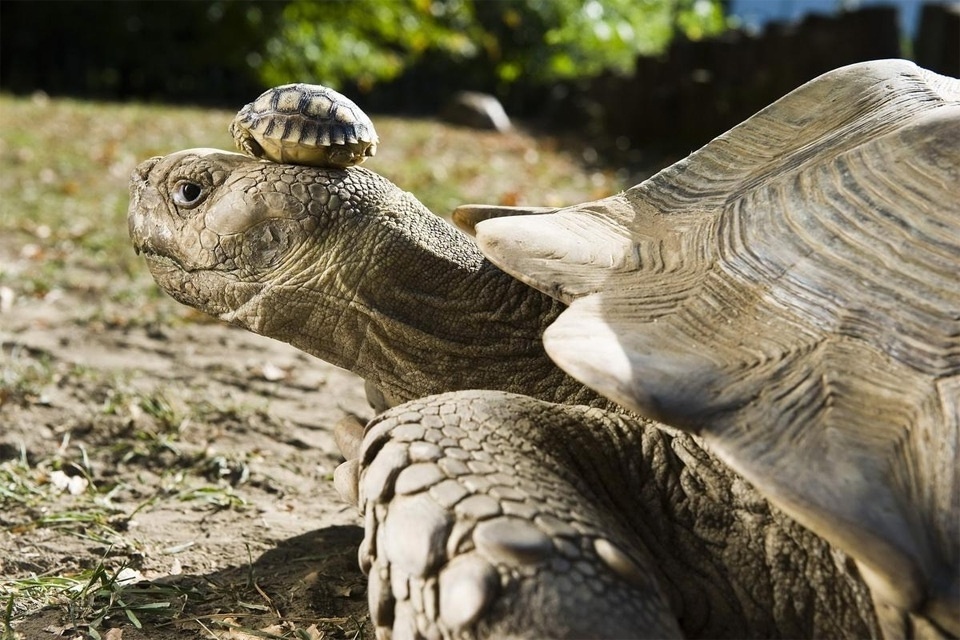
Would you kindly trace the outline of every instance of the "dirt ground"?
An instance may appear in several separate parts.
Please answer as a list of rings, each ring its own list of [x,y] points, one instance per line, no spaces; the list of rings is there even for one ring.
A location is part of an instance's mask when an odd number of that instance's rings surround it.
[[[2,459],[23,461],[39,487],[50,487],[61,474],[89,482],[104,516],[103,523],[64,521],[63,526],[49,526],[43,516],[84,511],[90,504],[90,491],[65,489],[53,500],[40,500],[35,508],[0,516],[0,574],[10,577],[41,571],[46,575],[78,573],[102,561],[108,570],[126,566],[137,581],[124,588],[124,602],[169,597],[170,606],[136,613],[141,630],[117,607],[96,624],[101,635],[114,626],[113,640],[248,636],[232,627],[268,631],[282,637],[298,629],[309,637],[369,637],[365,581],[356,564],[356,548],[362,536],[355,510],[338,500],[330,477],[339,460],[331,433],[333,424],[345,414],[367,412],[360,379],[280,343],[214,322],[189,321],[172,328],[110,321],[79,322],[96,302],[75,291],[64,291],[54,298],[6,308],[0,336],[4,372],[35,373],[36,387],[0,403]],[[24,638],[86,637],[91,628],[87,617],[105,605],[90,601],[32,611],[28,602],[13,602],[13,629]],[[174,588],[150,591],[155,584]]]

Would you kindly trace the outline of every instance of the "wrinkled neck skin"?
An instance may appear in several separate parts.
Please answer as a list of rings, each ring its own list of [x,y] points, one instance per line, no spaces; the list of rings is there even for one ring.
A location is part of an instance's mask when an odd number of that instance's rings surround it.
[[[325,271],[343,284],[332,289],[318,273],[313,286],[275,287],[266,294],[264,303],[275,307],[295,293],[303,296],[305,320],[299,324],[265,322],[257,331],[277,337],[357,374],[400,401],[458,389],[510,389],[558,402],[576,396],[587,401],[593,394],[580,393],[581,387],[550,362],[542,347],[541,333],[562,309],[562,305],[506,275],[484,258],[469,238],[429,212],[411,194],[400,191],[374,174],[362,173],[369,187],[359,207],[361,219],[378,219],[383,228],[367,235],[366,240],[345,246]],[[338,305],[330,302],[341,290],[345,296]]]
[[[132,176],[129,227],[136,249],[144,254],[156,281],[177,300],[248,329],[291,344],[326,361],[355,372],[397,402],[457,389],[505,389],[552,401],[605,403],[559,370],[543,352],[540,333],[562,309],[561,304],[513,279],[487,261],[469,238],[428,211],[419,201],[381,176],[360,168],[336,170],[274,164],[215,150],[189,150],[143,163]],[[203,189],[199,203],[187,202],[191,189],[178,193],[185,183]]]

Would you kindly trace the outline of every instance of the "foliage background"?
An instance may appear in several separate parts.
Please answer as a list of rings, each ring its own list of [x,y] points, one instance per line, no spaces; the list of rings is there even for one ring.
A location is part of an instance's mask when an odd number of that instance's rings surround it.
[[[607,69],[629,72],[637,56],[661,53],[677,33],[696,39],[721,32],[726,24],[720,0],[554,0],[550,2],[523,0],[488,2],[473,0],[395,0],[391,2],[346,2],[318,3],[308,0],[292,0],[277,18],[276,32],[265,42],[265,56],[253,66],[268,86],[308,76],[335,87],[356,82],[361,91],[415,69],[430,68],[466,73],[472,84],[504,94],[517,82],[538,84],[596,74]]]
[[[407,111],[430,111],[453,92],[465,88],[495,92],[507,101],[556,80],[593,75],[603,69],[629,70],[637,55],[661,53],[677,33],[695,39],[724,29],[723,0],[500,0],[370,0],[310,1],[218,0],[211,2],[130,0],[46,1],[5,0],[0,6],[0,85],[8,91],[25,92],[41,86],[49,93],[113,99],[135,98],[233,106],[268,86],[296,80],[318,82],[361,95],[377,89],[381,101]]]
[[[215,0],[86,0],[0,1],[0,90],[26,95],[38,89],[51,96],[206,105],[236,109],[267,87],[291,81],[321,82],[343,91],[370,113],[436,116],[456,91],[473,90],[496,94],[512,118],[543,130],[572,132],[608,149],[598,154],[611,164],[624,165],[622,150],[656,147],[689,152],[806,81],[828,70],[859,61],[909,55],[913,44],[902,32],[896,6],[880,6],[873,0],[771,0],[767,6],[824,7],[833,1],[834,16],[809,16],[791,25],[768,24],[761,33],[742,29],[730,14],[741,0]],[[960,15],[939,0],[899,0],[922,3],[915,48],[921,65],[946,74],[958,74]]]

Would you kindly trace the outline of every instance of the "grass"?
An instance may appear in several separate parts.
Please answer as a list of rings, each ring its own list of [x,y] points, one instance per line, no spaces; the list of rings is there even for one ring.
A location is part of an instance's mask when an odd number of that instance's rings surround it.
[[[23,346],[16,344],[0,345],[0,353],[8,353],[0,363],[0,407],[9,402],[21,404],[42,401],[43,389],[54,380],[55,375],[53,366],[48,355],[42,353],[35,357],[31,357]]]
[[[6,601],[2,620],[4,637],[14,637],[12,623],[14,619],[56,603],[65,608],[73,630],[84,631],[88,637],[99,639],[105,623],[117,618],[124,618],[137,628],[142,628],[141,618],[147,616],[169,620],[180,614],[187,600],[203,595],[198,591],[174,585],[156,584],[137,584],[141,579],[138,572],[124,565],[110,571],[102,561],[91,569],[59,575],[42,575],[10,580],[0,580],[0,601]]]
[[[0,524],[4,530],[20,535],[37,528],[54,529],[101,544],[135,546],[132,542],[125,539],[122,533],[129,517],[110,505],[110,491],[98,487],[94,480],[95,474],[86,458],[86,452],[80,448],[80,462],[72,460],[68,452],[31,463],[22,448],[19,457],[0,462]]]
[[[157,483],[157,492],[128,513],[111,507],[111,494],[123,487],[100,484],[81,449],[79,461],[73,460],[77,448],[65,447],[61,454],[31,463],[25,451],[0,463],[0,529],[19,536],[43,529],[55,534],[79,537],[108,550],[108,557],[120,550],[135,550],[139,542],[128,534],[129,523],[142,509],[148,509],[165,494],[172,500],[215,511],[246,508],[248,502],[234,490],[230,476],[239,464],[222,456],[177,453],[176,464],[165,470]],[[202,603],[205,592],[160,584],[129,585],[133,573],[128,564],[106,557],[89,569],[56,568],[38,575],[0,580],[0,638],[15,638],[12,624],[17,620],[48,607],[59,607],[76,630],[91,638],[100,638],[103,625],[122,617],[139,629],[141,617],[149,615],[154,624],[160,618],[178,617],[189,596]],[[159,393],[142,398],[143,412],[168,430],[175,429],[180,418]],[[164,448],[175,451],[172,434],[141,429],[133,437],[119,442],[144,441],[146,450],[136,452],[148,461],[154,458],[148,452]],[[130,452],[113,452],[126,463],[132,456]],[[71,478],[84,481],[70,484]]]
[[[0,452],[0,532],[26,539],[44,531],[43,538],[61,539],[65,536],[83,540],[89,547],[109,550],[93,567],[65,565],[18,577],[0,578],[0,639],[23,640],[15,634],[14,623],[49,607],[61,609],[71,631],[90,638],[103,637],[104,629],[123,619],[139,629],[142,618],[154,625],[179,619],[189,599],[196,624],[229,631],[259,633],[236,622],[251,611],[230,585],[208,585],[201,590],[156,583],[130,584],[131,570],[123,556],[138,555],[141,544],[130,524],[139,514],[161,504],[182,503],[193,509],[210,512],[247,509],[248,502],[236,487],[245,483],[249,471],[243,458],[213,452],[201,444],[182,440],[185,425],[201,430],[212,429],[210,423],[242,423],[247,415],[260,412],[256,407],[235,406],[214,408],[205,397],[174,397],[161,383],[148,390],[133,388],[123,376],[84,367],[59,363],[43,352],[13,346],[0,364],[3,403],[27,407],[45,402],[44,398],[62,384],[79,389],[90,402],[89,414],[76,416],[75,428],[83,433],[86,422],[95,427],[101,439],[85,446],[69,436],[76,431],[66,431],[54,453],[34,460],[23,446]],[[131,508],[128,498],[121,509],[114,505],[114,496],[129,491],[122,478],[124,468],[138,469],[138,476],[150,471],[154,491]],[[210,614],[201,620],[196,611],[209,598],[237,600],[233,617]],[[295,632],[308,632],[295,625],[281,633],[255,637],[295,637]],[[91,461],[86,447],[97,446],[95,463]]]
[[[78,632],[89,638],[102,639],[108,627],[116,626],[118,620],[128,622],[137,629],[144,629],[144,621],[156,626],[190,621],[203,629],[211,637],[319,640],[324,636],[314,623],[305,627],[297,621],[286,620],[276,604],[258,583],[251,571],[244,582],[227,584],[206,583],[200,587],[142,581],[140,573],[126,565],[110,570],[102,560],[91,569],[57,575],[41,575],[0,581],[0,640],[20,640],[12,624],[17,618],[55,604],[66,610],[66,623],[60,629],[65,632]],[[280,622],[257,629],[242,624],[245,616],[269,614]],[[326,620],[341,629],[352,627],[356,630],[351,637],[359,640],[363,637],[361,624],[353,619]],[[187,614],[188,603],[194,609],[208,607],[198,615]],[[225,631],[227,636],[218,635],[216,631]]]
[[[128,513],[111,508],[110,494],[115,490],[96,483],[93,470],[69,460],[69,453],[30,463],[24,450],[16,458],[0,463],[0,514],[0,529],[21,537],[40,530],[84,539],[107,551],[93,567],[58,566],[22,577],[0,578],[0,639],[15,640],[14,623],[49,607],[59,608],[66,623],[64,628],[90,638],[102,638],[104,629],[123,619],[139,629],[144,619],[152,625],[191,622],[202,627],[237,632],[225,637],[272,637],[279,638],[304,637],[310,631],[285,620],[283,629],[264,635],[237,622],[252,612],[270,611],[267,606],[250,604],[250,595],[263,594],[251,572],[242,584],[205,584],[198,587],[150,582],[133,583],[139,575],[121,557],[137,550],[139,542],[130,536],[129,523],[143,509],[149,509],[166,494],[173,502],[189,503],[204,510],[243,509],[248,505],[223,475],[234,470],[237,463],[222,456],[184,456],[184,470],[169,469],[157,483],[158,491]],[[50,478],[66,469],[71,477],[89,479],[74,494]],[[217,600],[219,605],[203,608],[208,600]],[[177,554],[178,548],[169,548],[164,553]],[[165,409],[157,413],[163,418],[170,413]],[[190,612],[184,617],[184,609],[189,602]],[[7,519],[16,513],[18,522]]]
[[[109,507],[109,503],[91,480],[91,469],[58,456],[30,464],[25,451],[21,450],[20,456],[0,463],[0,509],[5,515],[0,518],[3,529],[14,535],[28,535],[32,530],[44,529],[82,538],[111,549],[116,545],[133,546],[132,542],[124,537],[128,517]],[[142,605],[128,606],[118,594],[126,567],[122,566],[109,576],[105,564],[101,562],[91,570],[52,570],[44,574],[0,579],[0,638],[16,638],[12,625],[15,620],[49,606],[62,606],[72,619],[82,620],[88,637],[100,638],[97,628],[117,607],[124,608],[129,619],[133,620],[139,607],[152,610],[168,603],[146,602]]]
[[[118,106],[65,100],[0,98],[0,193],[5,194],[0,212],[0,229],[12,234],[21,247],[21,255],[31,263],[40,263],[47,270],[31,285],[37,292],[59,286],[81,283],[59,270],[75,263],[135,279],[141,270],[127,240],[124,220],[127,202],[126,185],[130,172],[139,160],[188,144],[191,139],[212,137],[205,132],[215,130],[216,114],[197,110],[182,110],[176,118],[165,117],[165,108],[140,105]],[[218,140],[214,135],[211,144],[227,144],[225,131]]]

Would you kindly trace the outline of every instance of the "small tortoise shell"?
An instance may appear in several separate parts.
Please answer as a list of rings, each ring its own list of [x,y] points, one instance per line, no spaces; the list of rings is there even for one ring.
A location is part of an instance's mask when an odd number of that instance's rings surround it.
[[[250,156],[269,160],[274,162],[340,168],[361,163],[369,156],[375,155],[379,140],[371,120],[353,101],[332,89],[319,85],[295,83],[269,89],[239,111],[228,129],[240,150]]]

